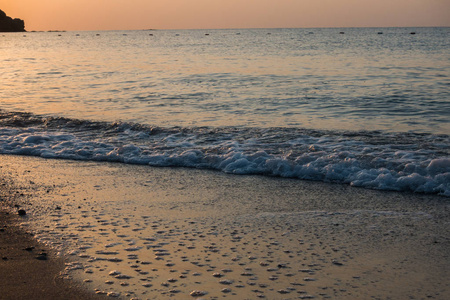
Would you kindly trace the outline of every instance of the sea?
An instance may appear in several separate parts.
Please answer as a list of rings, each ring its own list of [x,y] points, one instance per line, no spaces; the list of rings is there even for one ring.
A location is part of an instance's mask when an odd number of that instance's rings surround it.
[[[176,167],[215,170],[237,175],[253,175],[310,180],[373,189],[434,194],[450,198],[450,28],[323,28],[287,29],[161,30],[0,33],[0,154],[38,156],[42,158],[108,162],[145,165],[152,167]]]

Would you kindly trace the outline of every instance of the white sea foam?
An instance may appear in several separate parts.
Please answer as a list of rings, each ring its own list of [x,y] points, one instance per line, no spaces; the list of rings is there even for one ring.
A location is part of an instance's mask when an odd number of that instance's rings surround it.
[[[162,167],[184,167],[217,170],[237,175],[254,174],[349,184],[353,186],[377,189],[426,193],[434,193],[450,197],[450,138],[446,135],[430,135],[406,133],[358,132],[311,131],[299,129],[275,128],[271,129],[221,128],[152,128],[137,124],[117,123],[99,123],[67,119],[40,118],[34,115],[31,126],[12,126],[8,122],[4,122],[5,126],[0,128],[0,153],[80,160],[120,162],[130,164],[138,164]],[[18,114],[13,116],[16,123],[21,117],[24,124],[30,123],[30,117]]]

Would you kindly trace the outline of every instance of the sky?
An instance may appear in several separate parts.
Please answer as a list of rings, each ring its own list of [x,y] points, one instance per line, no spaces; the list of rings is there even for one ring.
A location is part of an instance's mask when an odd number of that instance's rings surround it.
[[[0,0],[0,9],[11,17],[24,19],[27,31],[67,30],[117,30],[150,29],[204,29],[227,28],[301,28],[324,27],[393,27],[450,26],[450,0]]]

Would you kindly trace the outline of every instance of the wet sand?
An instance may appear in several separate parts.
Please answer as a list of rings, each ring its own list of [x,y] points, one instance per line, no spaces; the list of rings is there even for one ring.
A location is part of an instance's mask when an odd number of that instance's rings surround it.
[[[99,299],[103,299],[101,297],[92,293],[81,286],[81,284],[75,281],[68,281],[62,280],[60,273],[64,268],[64,261],[63,257],[56,257],[53,250],[39,243],[28,233],[20,227],[21,217],[15,214],[0,209],[0,299],[13,299],[17,300],[26,299],[40,300],[57,299],[78,299],[82,300]],[[17,202],[17,199],[20,195],[10,182],[6,182],[4,178],[0,178],[0,204],[7,205]]]
[[[1,177],[5,180],[12,180],[19,189],[15,198],[0,203],[14,215],[20,207],[28,213],[19,219],[21,230],[31,233],[38,242],[37,249],[54,249],[54,260],[64,262],[57,280],[92,294],[127,299],[261,299],[450,299],[449,269],[450,265],[449,224],[449,199],[444,197],[368,190],[330,184],[254,176],[235,176],[209,171],[162,168],[106,163],[80,162],[0,155]]]

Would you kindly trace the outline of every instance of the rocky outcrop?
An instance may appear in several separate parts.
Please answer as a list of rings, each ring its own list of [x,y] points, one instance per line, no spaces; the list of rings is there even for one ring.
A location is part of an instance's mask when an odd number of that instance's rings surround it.
[[[0,11],[0,32],[25,32],[25,25],[23,20],[16,18],[14,19],[6,15],[6,13],[1,10]]]

